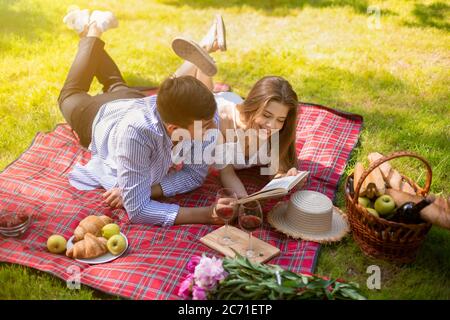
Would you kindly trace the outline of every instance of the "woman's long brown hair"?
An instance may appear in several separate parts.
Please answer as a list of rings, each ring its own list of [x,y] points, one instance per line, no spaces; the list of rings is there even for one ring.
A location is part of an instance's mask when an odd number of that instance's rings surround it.
[[[297,167],[297,159],[295,146],[298,102],[297,95],[288,81],[281,77],[275,76],[267,76],[257,81],[242,104],[237,105],[238,110],[243,116],[246,123],[251,127],[254,120],[255,116],[262,112],[269,102],[274,101],[282,104],[289,108],[288,114],[282,128],[279,132],[279,142],[280,140],[279,155],[280,163],[279,172],[285,172],[293,167]]]

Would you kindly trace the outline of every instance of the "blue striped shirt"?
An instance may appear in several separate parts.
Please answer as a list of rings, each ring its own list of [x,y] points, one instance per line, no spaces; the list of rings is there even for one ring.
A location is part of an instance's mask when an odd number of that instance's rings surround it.
[[[89,190],[103,186],[107,191],[113,187],[119,187],[122,192],[124,206],[132,223],[161,225],[162,226],[172,226],[179,211],[179,205],[158,202],[150,198],[152,185],[160,183],[164,196],[168,197],[193,190],[201,185],[208,172],[208,164],[184,164],[181,170],[171,173],[167,173],[172,165],[171,152],[173,144],[165,129],[156,107],[156,95],[139,99],[129,99],[117,100],[107,103],[101,107],[93,122],[92,142],[89,147],[91,151],[91,160],[85,165],[76,164],[69,174],[69,182],[75,187],[82,190]],[[202,149],[214,141],[210,140],[202,144]],[[218,113],[213,118],[218,126]],[[195,145],[191,142],[191,154]]]

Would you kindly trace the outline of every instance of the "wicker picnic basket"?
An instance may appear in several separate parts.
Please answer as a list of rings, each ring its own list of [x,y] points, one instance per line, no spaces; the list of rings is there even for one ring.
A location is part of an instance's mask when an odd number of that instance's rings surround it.
[[[345,188],[345,197],[349,220],[352,231],[353,237],[365,254],[369,256],[398,263],[410,263],[414,261],[418,250],[431,227],[431,223],[409,224],[399,223],[376,217],[371,214],[363,207],[358,203],[358,199],[361,187],[368,174],[383,163],[396,158],[405,157],[411,157],[419,159],[424,163],[427,170],[427,175],[425,185],[422,189],[413,181],[406,176],[402,176],[415,190],[417,195],[426,196],[430,188],[432,177],[432,170],[429,164],[422,156],[406,151],[400,151],[379,159],[371,164],[368,169],[364,171],[354,191],[353,197],[351,194],[349,182],[353,178],[353,174],[347,177]]]

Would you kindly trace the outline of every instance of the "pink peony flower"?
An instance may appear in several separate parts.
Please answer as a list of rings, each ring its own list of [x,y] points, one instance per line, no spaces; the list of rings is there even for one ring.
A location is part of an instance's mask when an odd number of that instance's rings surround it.
[[[226,278],[228,274],[223,267],[222,260],[215,257],[210,258],[205,255],[201,256],[193,256],[188,263],[186,268],[190,273],[185,280],[183,280],[178,291],[178,295],[184,299],[202,300],[206,300],[208,292],[215,289],[218,282]]]
[[[217,274],[214,278],[215,280],[219,282],[225,279],[228,275],[229,274],[225,271],[221,272],[223,273]]]
[[[190,260],[187,265],[187,270],[191,273],[193,273],[194,272],[196,267],[199,263],[200,262],[202,257],[200,256],[193,256]]]
[[[178,293],[178,295],[184,299],[189,299],[191,296],[191,292],[192,290],[194,277],[193,274],[189,274],[187,278],[181,283]]]
[[[196,267],[194,272],[194,276],[195,284],[200,287],[207,290],[211,290],[215,288],[217,284],[217,282],[223,280],[227,275],[223,268],[222,260],[215,257],[210,258],[204,255]]]
[[[193,300],[205,300],[207,299],[207,295],[206,290],[202,288],[195,285],[193,288]]]

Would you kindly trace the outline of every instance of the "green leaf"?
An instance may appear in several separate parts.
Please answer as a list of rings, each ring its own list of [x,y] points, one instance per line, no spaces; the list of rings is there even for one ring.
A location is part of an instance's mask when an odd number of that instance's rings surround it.
[[[365,299],[358,291],[358,286],[354,284],[350,284],[336,281],[336,279],[324,279],[320,277],[294,273],[275,265],[266,265],[251,261],[247,258],[242,256],[235,251],[237,257],[233,258],[224,258],[223,263],[224,269],[229,273],[228,277],[222,281],[218,289],[221,293],[215,296],[230,299],[330,299]],[[277,273],[281,279],[281,285],[278,284]]]
[[[291,287],[298,288],[300,283],[298,281],[292,280],[285,280],[283,281],[282,282],[282,286],[289,287]]]

